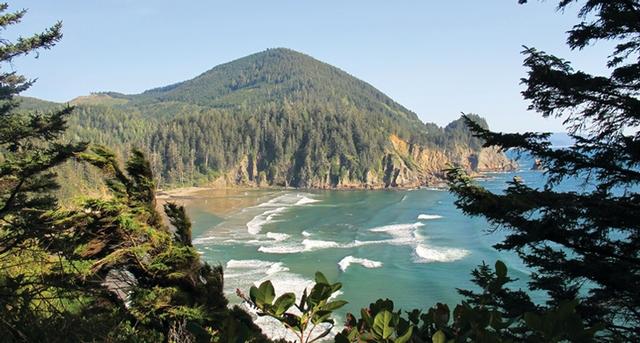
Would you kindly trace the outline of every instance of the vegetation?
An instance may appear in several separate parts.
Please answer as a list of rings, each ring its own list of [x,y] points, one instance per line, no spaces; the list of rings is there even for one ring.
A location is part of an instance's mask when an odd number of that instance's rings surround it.
[[[360,318],[348,313],[344,329],[335,335],[334,340],[339,343],[360,342],[381,342],[390,343],[423,342],[443,343],[450,342],[594,342],[600,326],[586,327],[576,310],[577,301],[562,302],[558,306],[542,310],[526,299],[526,293],[505,288],[506,284],[515,280],[508,277],[507,267],[498,260],[493,271],[485,264],[473,272],[475,282],[481,289],[480,293],[462,291],[468,299],[457,305],[452,313],[447,305],[439,303],[424,312],[418,308],[408,311],[395,310],[393,301],[380,299],[361,310]],[[344,305],[346,301],[331,301],[331,295],[340,288],[341,284],[330,284],[321,273],[316,273],[316,283],[308,294],[305,289],[299,304],[295,304],[295,294],[284,293],[274,302],[276,292],[268,280],[258,287],[252,286],[249,299],[240,292],[240,297],[259,310],[257,315],[267,315],[277,319],[302,343],[312,342],[327,336],[333,327],[332,311]],[[314,335],[314,330],[320,323],[329,323],[320,332]],[[288,311],[294,304],[297,312]],[[513,301],[509,303],[502,302],[506,299]],[[308,330],[309,323],[314,325]]]
[[[61,139],[71,107],[48,113],[36,111],[29,114],[16,110],[15,95],[33,83],[14,73],[2,73],[0,77],[0,145],[2,156],[0,163],[0,335],[4,342],[86,342],[90,341],[133,342],[256,341],[267,341],[247,314],[237,308],[230,309],[222,293],[223,278],[221,268],[202,263],[191,243],[190,223],[183,208],[170,203],[164,206],[171,226],[166,226],[156,209],[155,186],[149,164],[140,152],[133,151],[124,171],[110,151],[97,145],[87,152],[87,143],[67,143]],[[52,192],[58,187],[51,169],[72,157],[103,170],[110,195],[105,198],[83,198],[72,208],[60,209]],[[15,57],[52,46],[61,38],[59,23],[39,34],[19,39],[14,43],[3,41],[0,51],[0,61],[9,62]],[[26,12],[6,13],[8,6],[4,3],[1,7],[0,25],[4,28],[19,22]]]
[[[210,83],[236,73],[232,62],[190,81],[132,96],[108,93],[89,106],[100,109],[110,121],[100,121],[91,109],[78,115],[101,124],[65,131],[72,107],[63,108],[31,99],[19,111],[15,96],[33,83],[14,73],[0,73],[0,336],[4,341],[213,342],[269,342],[241,308],[230,308],[223,294],[223,270],[203,263],[191,243],[191,224],[183,208],[170,202],[164,205],[165,220],[156,207],[154,169],[166,177],[171,174],[150,150],[150,162],[141,150],[122,148],[130,157],[123,168],[115,153],[102,146],[76,141],[93,130],[98,141],[147,142],[163,145],[162,128],[172,125],[190,143],[189,168],[173,177],[192,171],[190,179],[209,170],[196,168],[195,153],[200,138],[193,140],[181,127],[195,119],[194,131],[207,125],[207,114],[227,118],[217,128],[240,129],[240,119],[256,120],[255,131],[241,131],[264,138],[250,151],[252,135],[245,144],[226,145],[238,159],[243,153],[267,164],[255,168],[269,183],[278,180],[279,162],[289,159],[291,167],[281,179],[289,184],[302,185],[321,173],[314,154],[331,157],[326,162],[356,177],[367,170],[368,153],[376,151],[375,139],[393,132],[410,141],[441,146],[462,142],[477,149],[480,144],[529,152],[545,166],[550,180],[543,189],[533,189],[515,179],[502,194],[494,194],[477,185],[460,169],[450,169],[448,176],[459,207],[470,215],[481,215],[510,234],[496,248],[515,250],[534,271],[530,289],[546,291],[550,300],[544,304],[534,304],[525,290],[511,291],[507,267],[499,260],[493,269],[483,264],[471,273],[478,290],[459,290],[466,299],[451,312],[446,304],[438,304],[424,312],[418,309],[402,313],[390,300],[377,300],[357,316],[348,314],[344,330],[334,336],[336,342],[633,342],[640,334],[640,318],[638,311],[640,202],[638,194],[640,141],[638,108],[640,3],[633,1],[588,0],[580,11],[585,20],[569,32],[569,46],[582,49],[597,40],[606,39],[618,42],[608,62],[610,77],[597,77],[572,70],[568,62],[527,47],[525,65],[529,70],[524,96],[545,116],[563,116],[577,143],[566,149],[551,149],[547,134],[495,134],[469,116],[465,120],[478,137],[466,139],[458,122],[440,131],[427,125],[410,128],[416,117],[378,95],[370,86],[349,83],[342,72],[329,68],[330,74],[307,70],[309,80],[333,77],[332,82],[355,90],[338,112],[324,109],[332,103],[320,97],[315,111],[306,106],[313,87],[326,97],[337,91],[290,78],[278,78],[276,73],[261,73],[262,59],[275,58],[304,66],[304,58],[282,49],[252,56],[240,77],[221,84]],[[318,273],[315,285],[298,300],[291,292],[279,296],[268,281],[240,296],[261,314],[278,319],[303,343],[313,342],[332,333],[331,313],[346,303],[330,299],[341,286]],[[58,187],[52,169],[72,159],[103,178],[105,197],[82,197],[63,209],[52,192]],[[0,62],[53,46],[61,37],[59,23],[39,34],[0,44]],[[252,111],[248,95],[254,93],[260,104],[271,97],[271,91],[288,93],[287,102],[252,109],[267,116],[241,117]],[[584,177],[587,181],[585,189],[561,193],[552,187],[570,177]],[[7,5],[0,5],[0,25],[3,29],[19,22],[26,12],[7,13]],[[361,118],[362,106],[371,108],[385,125],[378,131]],[[185,113],[192,110],[201,111],[184,118],[171,118],[170,113]],[[115,134],[100,133],[98,127],[109,122]],[[325,125],[320,133],[308,129],[310,124]],[[566,0],[559,2],[560,10],[577,1]],[[225,154],[214,163],[231,163]],[[263,82],[274,85],[263,90]]]
[[[528,76],[522,81],[526,87],[522,95],[532,103],[530,107],[545,116],[562,117],[576,143],[565,149],[553,149],[548,141],[549,134],[505,134],[491,132],[467,121],[476,135],[486,141],[485,145],[528,152],[540,161],[548,176],[548,183],[543,189],[534,189],[517,180],[511,183],[503,194],[494,194],[473,183],[460,171],[454,170],[449,173],[453,192],[458,196],[457,205],[467,214],[484,216],[497,228],[507,230],[507,238],[495,248],[514,250],[534,272],[530,285],[532,289],[546,292],[549,297],[547,304],[538,306],[537,311],[549,311],[568,301],[578,300],[576,310],[587,325],[602,325],[604,329],[598,340],[603,341],[633,341],[640,337],[640,294],[636,286],[640,284],[640,197],[638,185],[640,181],[640,123],[638,94],[640,78],[640,4],[636,1],[592,1],[583,2],[580,12],[583,21],[568,32],[567,44],[573,49],[582,49],[602,40],[615,42],[615,47],[607,62],[611,74],[607,76],[593,76],[585,72],[574,70],[569,62],[533,48],[526,48],[524,52]],[[530,301],[524,293],[517,298],[500,297],[502,311],[517,315],[522,312],[512,301],[523,305]],[[555,186],[570,178],[585,179],[584,188],[560,192]],[[558,9],[563,10],[580,1],[559,1]]]
[[[296,304],[296,295],[292,293],[284,293],[275,300],[275,291],[271,281],[265,281],[258,287],[252,286],[250,290],[250,297],[248,298],[238,290],[238,295],[254,307],[259,310],[258,315],[266,315],[274,318],[281,322],[300,342],[309,343],[317,341],[329,335],[334,327],[334,321],[332,317],[334,311],[344,306],[347,302],[343,300],[331,300],[338,290],[342,287],[341,283],[330,283],[322,273],[317,272],[315,276],[315,284],[308,293],[305,288],[298,304]],[[301,313],[298,315],[288,311],[294,306]],[[316,328],[321,329],[320,333],[315,334]]]
[[[478,152],[482,143],[470,134],[461,119],[444,128],[422,123],[417,116],[369,85],[336,68],[294,51],[286,49],[271,49],[214,68],[191,80],[135,95],[112,93],[98,93],[71,101],[77,107],[70,120],[69,138],[85,140],[114,148],[119,156],[126,156],[132,148],[139,148],[149,156],[153,170],[161,186],[203,184],[225,174],[230,175],[230,182],[269,185],[306,187],[313,186],[333,187],[344,181],[366,184],[372,172],[381,180],[385,173],[386,162],[394,152],[389,138],[392,133],[410,143],[432,147],[465,161],[468,156],[457,156],[460,148],[467,148],[466,153]],[[23,100],[25,108],[56,108],[56,104],[27,98]],[[91,176],[85,169],[78,178],[76,165],[62,172],[71,179],[81,180]],[[486,122],[478,117],[477,121],[486,127]]]
[[[47,256],[43,248],[53,243],[51,221],[45,214],[57,207],[56,199],[51,193],[58,187],[51,169],[85,149],[86,144],[56,141],[66,128],[66,118],[72,109],[68,107],[47,113],[35,112],[28,114],[17,112],[18,102],[13,99],[15,95],[29,88],[33,82],[13,72],[2,72],[0,76],[0,319],[0,334],[4,337],[24,338],[30,326],[38,323],[45,317],[56,312],[63,304],[56,300],[64,289],[71,287],[68,279],[51,271],[58,263],[57,255]],[[14,43],[3,40],[0,46],[0,63],[9,63],[16,57],[23,56],[40,49],[50,49],[61,37],[61,25],[58,23],[39,34],[20,38]],[[0,26],[2,30],[20,21],[24,15],[24,11],[8,13],[6,4],[0,4]]]

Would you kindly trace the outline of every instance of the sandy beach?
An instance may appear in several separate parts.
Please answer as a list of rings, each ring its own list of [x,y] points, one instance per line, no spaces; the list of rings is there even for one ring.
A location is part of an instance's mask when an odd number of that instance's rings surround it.
[[[157,196],[158,204],[161,205],[166,202],[171,201],[195,209],[203,210],[210,213],[223,217],[245,208],[257,205],[266,198],[270,197],[281,191],[276,189],[246,188],[237,187],[231,188],[188,187],[166,190],[157,191]]]

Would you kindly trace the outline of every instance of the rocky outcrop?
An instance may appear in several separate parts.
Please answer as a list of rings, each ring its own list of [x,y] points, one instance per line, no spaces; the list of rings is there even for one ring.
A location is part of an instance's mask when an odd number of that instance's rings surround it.
[[[463,168],[472,175],[478,175],[485,172],[510,171],[517,169],[517,164],[513,161],[508,159],[502,152],[495,148],[484,148],[479,151],[475,151],[468,147],[458,145],[449,151],[444,151],[407,142],[392,134],[389,138],[390,143],[389,147],[382,158],[380,170],[370,170],[362,177],[355,177],[348,172],[338,164],[329,165],[326,171],[317,175],[313,175],[301,185],[293,186],[321,189],[372,189],[395,188],[412,188],[424,186],[443,186],[445,182],[445,170],[450,167],[458,166]],[[270,186],[291,186],[291,181],[285,175],[290,166],[281,166],[280,172],[273,183],[268,183],[263,172],[258,171],[256,159],[245,155],[237,165],[220,178],[214,182],[214,186],[223,187],[238,185],[253,187]]]
[[[499,171],[511,171],[517,168],[516,162],[508,159],[503,153],[496,148],[484,148],[477,152],[467,147],[457,146],[450,151],[443,151],[428,147],[410,144],[393,134],[390,138],[395,154],[399,157],[399,162],[394,164],[390,181],[384,185],[388,187],[405,187],[436,186],[444,183],[445,169],[455,166],[462,167],[472,174]]]
[[[544,166],[543,165],[542,160],[538,159],[535,159],[533,165],[532,164],[531,170],[538,171],[542,171],[544,170]]]

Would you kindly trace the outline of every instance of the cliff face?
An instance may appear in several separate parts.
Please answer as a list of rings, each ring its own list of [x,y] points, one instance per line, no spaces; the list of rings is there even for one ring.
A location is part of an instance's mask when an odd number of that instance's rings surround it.
[[[338,165],[329,166],[326,171],[313,176],[305,186],[309,188],[324,189],[372,189],[395,188],[412,188],[424,186],[443,186],[445,182],[444,169],[453,166],[460,166],[472,175],[477,175],[484,172],[512,171],[517,168],[516,162],[508,159],[504,154],[495,148],[484,148],[477,152],[467,147],[457,146],[450,151],[444,151],[409,143],[392,134],[389,138],[389,147],[381,161],[379,170],[368,170],[362,180],[343,172],[342,168]],[[214,186],[229,186],[240,185],[256,187],[267,186],[289,186],[287,175],[288,166],[281,166],[279,175],[274,183],[268,183],[263,175],[256,173],[256,160],[244,157],[238,165],[215,182]]]

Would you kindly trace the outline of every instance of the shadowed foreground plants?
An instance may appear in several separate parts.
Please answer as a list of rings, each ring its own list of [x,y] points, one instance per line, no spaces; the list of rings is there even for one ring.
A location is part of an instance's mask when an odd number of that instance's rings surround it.
[[[520,291],[511,291],[504,285],[515,280],[508,277],[507,268],[502,261],[497,261],[493,270],[484,264],[473,272],[475,282],[481,289],[480,293],[460,290],[466,299],[451,311],[447,305],[439,303],[425,311],[417,309],[406,311],[395,309],[393,301],[380,299],[361,310],[359,319],[349,312],[346,317],[344,329],[334,337],[335,343],[370,342],[398,343],[413,342],[432,342],[436,343],[463,342],[591,342],[601,326],[586,328],[576,311],[577,301],[565,302],[548,311],[534,312],[536,308],[526,294]],[[340,283],[330,284],[322,273],[317,272],[316,283],[309,292],[306,288],[297,304],[294,293],[285,293],[276,299],[276,291],[270,281],[251,287],[248,298],[238,290],[238,295],[256,309],[258,315],[274,317],[302,343],[313,342],[323,338],[328,339],[334,324],[334,311],[345,305],[346,301],[332,300],[332,294],[342,287]],[[502,304],[512,304],[511,313],[502,312]],[[324,323],[328,324],[320,329],[318,334],[313,331]]]
[[[252,285],[248,298],[238,289],[238,295],[256,309],[259,316],[269,316],[279,321],[302,343],[309,343],[317,341],[329,335],[334,326],[333,311],[343,307],[347,302],[343,300],[331,300],[335,293],[342,287],[341,283],[330,283],[322,273],[317,272],[315,276],[315,284],[310,291],[304,290],[300,300],[296,304],[296,295],[292,293],[285,293],[276,299],[274,287],[270,281],[265,281],[257,287]],[[315,333],[318,328],[320,333]]]

